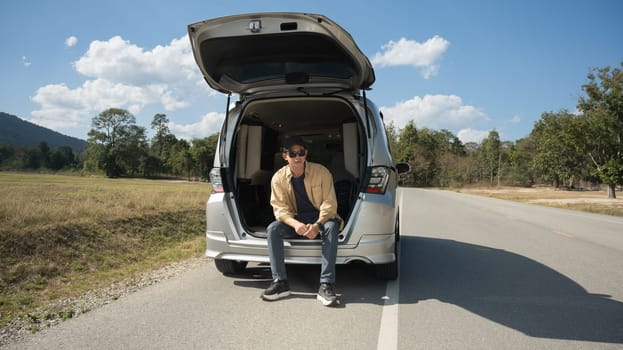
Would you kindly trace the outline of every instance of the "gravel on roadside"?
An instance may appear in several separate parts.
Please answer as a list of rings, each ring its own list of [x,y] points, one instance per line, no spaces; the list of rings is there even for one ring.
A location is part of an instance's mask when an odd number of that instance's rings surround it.
[[[0,330],[0,347],[17,341],[46,328],[52,327],[69,318],[74,318],[149,286],[160,282],[207,263],[208,259],[204,257],[197,257],[178,262],[172,263],[164,267],[138,275],[132,279],[112,284],[107,287],[86,292],[76,297],[65,299],[38,309],[9,323]]]

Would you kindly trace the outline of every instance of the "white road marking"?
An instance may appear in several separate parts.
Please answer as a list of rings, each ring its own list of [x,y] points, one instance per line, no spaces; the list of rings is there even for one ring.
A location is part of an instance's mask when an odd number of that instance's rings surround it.
[[[398,349],[398,318],[399,296],[399,276],[396,280],[387,282],[386,293],[382,298],[384,302],[379,332],[377,347],[378,350],[394,350]],[[400,257],[400,244],[398,247],[398,257]],[[398,264],[399,274],[400,277],[400,264]]]
[[[570,238],[574,238],[575,236],[569,233],[563,231],[557,230],[555,230],[551,231],[555,234]]]

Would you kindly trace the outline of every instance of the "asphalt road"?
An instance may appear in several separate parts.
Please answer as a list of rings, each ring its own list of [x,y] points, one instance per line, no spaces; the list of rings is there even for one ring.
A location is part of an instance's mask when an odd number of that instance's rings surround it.
[[[268,266],[252,264],[245,275],[233,277],[223,276],[209,263],[32,336],[7,348],[14,349],[488,349],[623,349],[623,219],[522,204],[443,191],[408,189],[403,192],[403,208],[400,279],[389,283],[374,279],[370,270],[363,265],[339,266],[337,292],[342,295],[342,307],[326,308],[315,300],[319,268],[315,266],[288,266],[293,296],[276,302],[264,302],[258,297],[271,280]]]

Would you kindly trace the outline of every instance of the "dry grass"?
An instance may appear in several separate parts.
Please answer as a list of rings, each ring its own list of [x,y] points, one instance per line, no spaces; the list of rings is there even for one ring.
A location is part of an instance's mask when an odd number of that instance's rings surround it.
[[[209,194],[209,185],[202,183],[196,183],[132,179],[108,179],[100,177],[80,177],[52,175],[0,173],[0,199],[0,219],[2,224],[14,228],[32,227],[37,225],[58,224],[83,220],[93,221],[122,218],[137,215],[153,214],[164,211],[181,211],[203,207]]]
[[[587,191],[575,190],[571,191],[554,189],[545,187],[527,188],[501,187],[503,188],[463,188],[459,192],[487,196],[502,199],[568,209],[618,216],[623,216],[623,193],[618,193],[619,198],[613,199],[609,199],[606,190],[594,191]]]
[[[203,183],[196,183],[134,179],[110,179],[99,177],[81,177],[0,172],[0,325],[22,315],[28,315],[33,309],[76,294],[129,278],[138,273],[158,267],[174,261],[200,255],[204,250],[205,202],[210,192],[210,185]]]

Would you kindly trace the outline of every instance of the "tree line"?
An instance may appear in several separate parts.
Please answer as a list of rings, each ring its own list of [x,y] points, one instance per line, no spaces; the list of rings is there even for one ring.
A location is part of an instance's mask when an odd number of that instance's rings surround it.
[[[589,187],[603,183],[608,186],[608,197],[615,198],[616,185],[623,185],[623,73],[620,68],[604,68],[591,70],[582,89],[586,95],[579,98],[577,106],[579,114],[573,114],[566,110],[543,113],[528,136],[513,142],[501,141],[497,130],[490,131],[487,138],[480,143],[463,143],[448,130],[437,131],[424,128],[418,129],[412,121],[399,131],[391,122],[386,128],[395,161],[410,162],[414,171],[400,179],[406,186],[462,186],[474,184],[525,186],[540,184],[551,184],[558,188]]]
[[[124,176],[153,178],[158,177],[178,177],[207,180],[213,163],[218,133],[205,138],[191,140],[179,139],[171,133],[168,127],[169,119],[163,114],[156,114],[151,124],[154,134],[150,141],[147,136],[147,129],[137,125],[135,117],[125,109],[109,108],[92,119],[92,127],[88,134],[87,146],[83,152],[75,155],[71,147],[67,146],[51,149],[46,142],[42,142],[36,147],[16,147],[0,143],[0,169],[29,170],[37,170],[46,169],[55,171],[64,170],[85,173],[102,173],[111,178]]]
[[[173,176],[190,178],[208,179],[208,175],[213,163],[218,134],[216,133],[206,138],[191,140],[179,139],[171,133],[168,127],[169,120],[165,114],[156,114],[151,123],[154,134],[152,139],[148,141],[146,128],[136,125],[135,116],[123,109],[112,108],[102,112],[92,120],[93,127],[88,134],[87,146],[82,167],[89,172],[102,171],[109,177],[130,176],[152,177]]]
[[[5,169],[37,169],[44,168],[52,170],[58,170],[70,168],[76,168],[79,164],[78,159],[75,155],[72,148],[68,146],[62,146],[55,149],[51,149],[47,142],[43,141],[36,147],[17,147],[6,144],[0,144],[0,168]]]
[[[591,70],[582,89],[586,94],[578,99],[578,115],[565,110],[543,113],[528,136],[513,142],[500,140],[500,134],[495,130],[490,131],[487,138],[479,143],[464,143],[450,131],[419,128],[412,121],[400,130],[392,122],[385,126],[394,160],[411,164],[414,171],[401,177],[402,186],[462,187],[467,185],[510,186],[530,186],[538,184],[548,184],[560,188],[589,188],[603,184],[608,185],[608,197],[615,198],[616,187],[623,184],[623,73],[621,68],[605,68]],[[218,133],[205,138],[188,141],[176,138],[169,130],[167,115],[157,113],[150,124],[154,135],[149,141],[146,128],[136,125],[136,118],[125,109],[110,108],[93,118],[85,152],[75,156],[69,147],[50,150],[45,141],[33,149],[16,149],[6,145],[0,145],[0,166],[27,169],[47,168],[55,170],[67,168],[90,172],[103,172],[109,177],[130,176],[151,177],[172,176],[207,180],[214,160]]]

